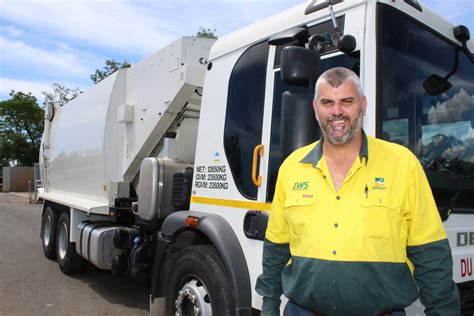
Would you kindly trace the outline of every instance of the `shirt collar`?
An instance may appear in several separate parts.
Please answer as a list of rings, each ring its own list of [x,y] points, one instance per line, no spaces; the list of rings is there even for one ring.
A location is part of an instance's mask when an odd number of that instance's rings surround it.
[[[315,147],[299,162],[302,163],[312,163],[314,167],[316,166],[322,157],[323,152],[322,151],[322,144],[324,140],[323,136],[321,136],[320,140],[316,143]],[[359,153],[359,157],[361,161],[365,156],[365,165],[367,165],[368,159],[369,158],[368,153],[368,141],[367,136],[362,128],[362,142],[361,147]]]

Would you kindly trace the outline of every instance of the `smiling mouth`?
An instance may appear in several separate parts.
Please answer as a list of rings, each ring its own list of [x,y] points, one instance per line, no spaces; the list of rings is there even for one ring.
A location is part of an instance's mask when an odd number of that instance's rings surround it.
[[[330,119],[329,124],[334,131],[343,131],[345,128],[347,120],[345,119],[341,120],[340,119],[336,120],[331,120]]]

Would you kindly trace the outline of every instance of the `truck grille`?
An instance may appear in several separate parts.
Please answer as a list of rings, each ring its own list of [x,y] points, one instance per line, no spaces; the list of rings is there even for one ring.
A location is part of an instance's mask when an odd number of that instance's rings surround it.
[[[473,316],[474,314],[474,281],[468,281],[470,282],[466,282],[457,284],[461,302],[461,315],[464,316]]]

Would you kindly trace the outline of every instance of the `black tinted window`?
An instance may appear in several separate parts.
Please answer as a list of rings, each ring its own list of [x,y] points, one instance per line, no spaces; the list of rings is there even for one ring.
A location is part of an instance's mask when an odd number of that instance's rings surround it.
[[[267,41],[253,46],[246,50],[235,64],[229,82],[224,135],[224,147],[226,156],[236,185],[240,192],[246,197],[250,199],[257,199],[257,188],[253,183],[251,177],[253,152],[255,147],[261,143],[262,127],[268,53],[268,46]]]

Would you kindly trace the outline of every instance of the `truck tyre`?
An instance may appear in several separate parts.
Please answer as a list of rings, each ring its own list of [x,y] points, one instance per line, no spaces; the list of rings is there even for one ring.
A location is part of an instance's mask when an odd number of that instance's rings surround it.
[[[59,212],[49,206],[46,207],[42,218],[41,225],[41,234],[42,246],[45,257],[49,259],[56,259],[56,230],[59,216]]]
[[[172,266],[171,273],[168,280],[168,286],[166,292],[166,316],[173,316],[177,315],[182,316],[194,315],[207,316],[217,315],[221,316],[234,315],[235,313],[232,294],[226,272],[222,262],[216,250],[212,246],[206,245],[196,245],[182,250],[177,254]]]
[[[56,241],[56,246],[57,260],[60,268],[63,273],[67,274],[71,274],[80,271],[84,269],[86,265],[86,261],[82,257],[76,253],[75,247],[75,243],[70,243],[70,216],[68,212],[63,212],[60,216],[58,221]]]

